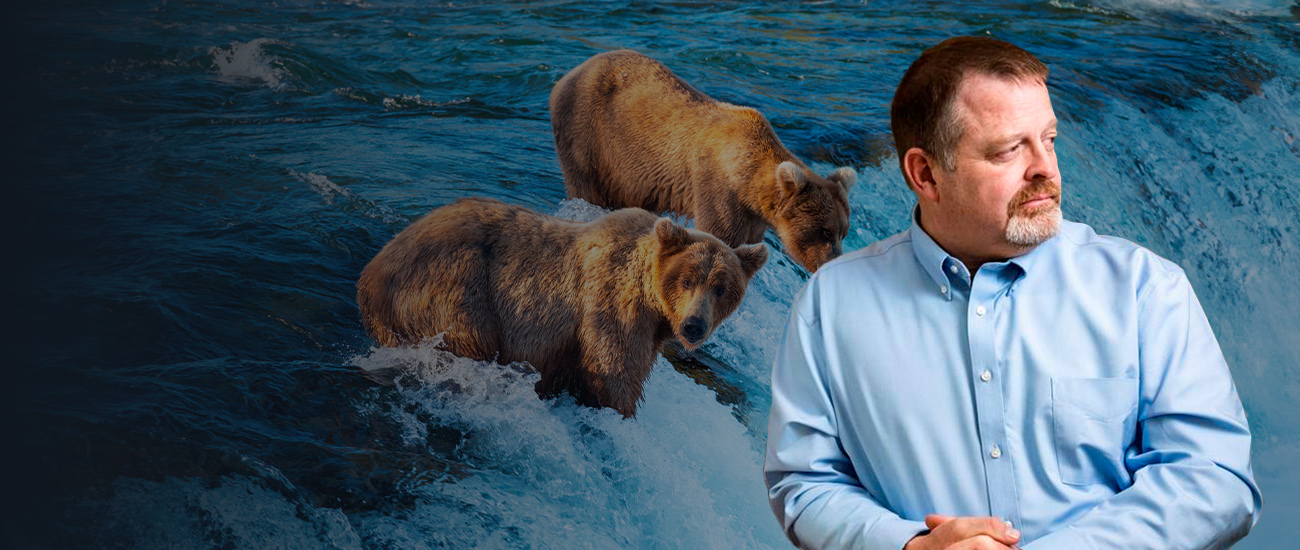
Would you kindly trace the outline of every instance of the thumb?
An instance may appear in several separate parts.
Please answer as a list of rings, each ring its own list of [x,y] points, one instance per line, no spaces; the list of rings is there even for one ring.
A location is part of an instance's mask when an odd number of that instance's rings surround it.
[[[924,519],[927,528],[933,529],[946,522],[952,519],[953,517],[936,514],[927,514]]]

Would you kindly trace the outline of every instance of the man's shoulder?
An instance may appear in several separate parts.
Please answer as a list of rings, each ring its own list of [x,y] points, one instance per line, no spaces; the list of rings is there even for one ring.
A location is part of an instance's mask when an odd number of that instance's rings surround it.
[[[1182,268],[1177,264],[1136,243],[1120,237],[1100,234],[1087,224],[1067,220],[1062,222],[1059,237],[1062,241],[1063,258],[1077,268],[1091,271],[1104,270],[1120,276],[1136,278],[1139,286],[1152,279],[1159,279],[1183,274]]]
[[[846,253],[818,269],[815,276],[823,278],[836,278],[846,276],[856,277],[864,271],[882,271],[895,266],[899,260],[912,261],[911,237],[909,231],[905,230],[885,239],[877,241],[866,247]]]
[[[795,300],[795,308],[805,320],[814,324],[827,312],[836,310],[845,302],[863,306],[870,301],[897,294],[890,291],[918,271],[909,233],[905,231],[863,248],[847,253],[824,265],[811,275]]]

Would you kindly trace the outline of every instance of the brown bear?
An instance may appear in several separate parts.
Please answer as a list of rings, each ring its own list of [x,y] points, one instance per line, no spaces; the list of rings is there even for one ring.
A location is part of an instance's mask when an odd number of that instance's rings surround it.
[[[635,414],[644,383],[663,344],[674,335],[688,351],[697,348],[741,302],[750,278],[768,259],[762,244],[732,248],[709,234],[688,229],[638,208],[621,209],[584,224],[546,215],[490,199],[468,198],[435,210],[396,235],[361,272],[356,298],[367,332],[385,347],[410,344],[445,332],[442,343],[456,355],[505,363],[521,361],[531,364],[542,375],[536,389],[544,397],[568,391],[585,405],[611,407],[629,418]]]
[[[853,168],[841,167],[825,178],[816,175],[783,146],[766,119],[757,110],[716,101],[695,89],[660,63],[635,51],[621,50],[597,54],[566,74],[553,88],[549,103],[556,146],[568,194],[607,208],[638,207],[657,212],[671,212],[694,217],[697,228],[712,234],[731,246],[761,242],[764,231],[773,227],[791,256],[811,272],[842,253],[841,243],[849,228],[848,191],[858,180]]]

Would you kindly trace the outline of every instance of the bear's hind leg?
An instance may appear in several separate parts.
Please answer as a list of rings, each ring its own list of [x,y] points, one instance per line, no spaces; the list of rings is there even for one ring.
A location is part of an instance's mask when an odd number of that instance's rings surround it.
[[[457,355],[483,361],[496,361],[500,350],[500,340],[495,334],[491,334],[492,327],[477,327],[469,321],[454,322],[449,326],[441,344]]]
[[[592,164],[577,162],[568,162],[563,167],[566,192],[570,198],[579,198],[591,204],[603,207],[621,207],[612,202],[606,185],[601,181]]]
[[[421,297],[431,315],[423,322],[430,325],[423,332],[430,335],[443,332],[442,346],[457,355],[483,361],[494,361],[501,352],[502,333],[486,275],[489,271],[489,261],[482,246],[465,246],[440,263],[430,287],[445,290]]]

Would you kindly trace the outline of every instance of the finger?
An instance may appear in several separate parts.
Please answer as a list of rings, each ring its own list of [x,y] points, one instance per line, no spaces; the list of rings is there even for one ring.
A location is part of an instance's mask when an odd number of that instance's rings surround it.
[[[971,543],[971,550],[1011,550],[1011,547],[995,540],[990,537],[984,536],[981,533],[979,537],[971,538],[966,541]]]
[[[954,518],[953,517],[936,514],[927,514],[924,519],[927,528],[932,529]]]
[[[999,519],[992,517],[964,517],[953,519],[947,523],[946,533],[956,540],[963,540],[982,535],[987,536],[1004,545],[1013,545],[1020,541],[1020,533]]]

